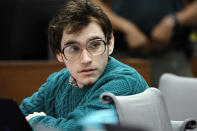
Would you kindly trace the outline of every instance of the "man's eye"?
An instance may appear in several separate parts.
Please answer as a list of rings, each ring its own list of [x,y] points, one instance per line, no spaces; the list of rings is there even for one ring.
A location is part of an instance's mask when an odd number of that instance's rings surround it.
[[[70,46],[66,49],[70,52],[76,52],[80,50],[81,49],[77,46]]]
[[[100,47],[101,46],[101,42],[97,41],[95,42],[93,42],[89,44],[89,48],[95,49]]]

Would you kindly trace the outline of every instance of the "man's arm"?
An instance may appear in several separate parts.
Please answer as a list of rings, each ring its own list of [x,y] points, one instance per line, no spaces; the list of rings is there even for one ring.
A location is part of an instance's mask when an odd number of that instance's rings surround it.
[[[181,27],[188,26],[197,25],[197,1],[193,1],[195,2],[190,3],[190,5],[189,5],[183,9],[183,10],[176,13],[175,14],[176,20],[177,18],[177,23],[176,22],[174,18],[173,20],[171,16],[167,16],[162,19],[153,29],[151,35],[154,42],[155,40],[155,44],[162,43],[164,44],[160,44],[159,48],[164,48],[170,43],[171,37],[172,37],[174,32],[174,28],[176,25],[178,23],[179,26]],[[158,49],[156,44],[156,50]]]
[[[181,26],[196,25],[197,25],[197,1],[195,1],[193,2],[187,6],[184,10],[181,11],[176,13],[176,14],[178,21],[179,25]]]
[[[35,112],[43,112],[44,110],[43,104],[44,102],[44,98],[45,90],[47,83],[46,83],[42,85],[38,91],[34,93],[31,97],[25,98],[22,102],[19,107],[20,107],[21,110],[25,117],[29,115],[29,114],[33,114]]]
[[[92,0],[90,1],[100,6],[107,15],[111,21],[113,28],[113,29],[124,33],[126,41],[127,41],[128,45],[131,49],[137,48],[144,45],[148,44],[149,42],[148,38],[145,35],[135,24],[128,20],[118,15],[111,9],[100,0]]]
[[[87,96],[83,99],[81,101],[75,109],[65,117],[60,117],[56,118],[52,116],[41,116],[41,115],[31,118],[29,122],[33,127],[40,126],[47,127],[59,130],[77,131],[82,129],[81,125],[79,121],[91,112],[99,110],[108,109],[113,109],[114,111],[114,107],[111,105],[106,105],[102,103],[99,99],[100,94],[104,92],[110,92],[116,95],[129,95],[139,93],[144,91],[148,86],[144,80],[138,75],[133,76],[135,77],[131,77],[127,78],[122,76],[117,76],[117,78],[113,79],[105,79],[105,83],[103,83],[99,88],[93,89],[95,88],[90,88],[88,93],[86,94]]]

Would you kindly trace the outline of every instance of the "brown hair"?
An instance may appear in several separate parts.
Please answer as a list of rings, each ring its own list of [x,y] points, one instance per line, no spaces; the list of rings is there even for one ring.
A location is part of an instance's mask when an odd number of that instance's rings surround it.
[[[103,31],[108,43],[111,38],[111,36],[112,32],[113,32],[111,23],[109,19],[105,13],[101,10],[101,8],[96,5],[92,3],[87,0],[72,0],[68,2],[61,8],[60,8],[56,15],[51,21],[49,25],[48,32],[48,36],[50,45],[54,54],[61,52],[61,41],[64,29],[66,29],[68,34],[76,33],[80,31],[91,22],[93,21],[100,25]]]

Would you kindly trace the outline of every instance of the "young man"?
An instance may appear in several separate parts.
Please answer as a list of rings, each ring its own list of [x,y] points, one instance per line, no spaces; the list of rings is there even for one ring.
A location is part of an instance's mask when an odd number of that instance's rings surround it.
[[[45,84],[43,84],[39,90],[30,97],[25,99],[20,106],[20,108],[26,117],[26,118],[33,127],[37,124],[56,129],[74,131],[81,130],[81,128],[77,121],[91,112],[104,109],[113,109],[113,106],[102,104],[99,100],[100,94],[104,92],[110,92],[116,95],[130,95],[142,92],[149,87],[148,86],[144,79],[132,68],[119,62],[115,59],[109,56],[113,52],[114,44],[114,40],[112,26],[108,18],[99,7],[89,2],[77,0],[79,1],[71,1],[64,5],[50,23],[49,28],[49,41],[58,61],[65,63],[66,68],[49,76]]]

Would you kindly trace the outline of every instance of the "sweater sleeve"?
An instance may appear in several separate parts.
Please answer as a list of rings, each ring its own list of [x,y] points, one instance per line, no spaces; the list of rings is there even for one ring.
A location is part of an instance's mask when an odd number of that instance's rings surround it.
[[[26,116],[35,112],[40,112],[44,110],[43,104],[45,95],[44,96],[45,92],[45,88],[47,84],[46,82],[45,84],[43,84],[37,92],[36,92],[30,97],[24,99],[19,107],[20,107],[21,110],[24,115],[25,116]]]
[[[29,122],[32,127],[36,130],[36,128],[35,127],[40,125],[46,128],[55,129],[59,131],[59,130],[64,131],[81,131],[82,129],[82,128],[79,122],[80,119],[85,117],[88,113],[98,110],[105,109],[112,109],[114,108],[110,105],[105,105],[100,103],[99,99],[99,95],[95,95],[91,101],[92,102],[89,102],[81,104],[76,108],[75,108],[73,112],[69,113],[67,117],[66,118],[60,117],[56,118],[52,116],[46,115],[48,116],[36,116],[30,119]]]
[[[40,87],[38,91],[33,94],[32,96],[25,98],[22,102],[19,107],[24,115],[25,116],[26,116],[35,112],[43,112],[52,114],[51,110],[46,112],[45,106],[44,108],[46,97],[47,99],[47,101],[51,101],[51,108],[53,105],[53,95],[50,95],[50,92],[54,93],[57,86],[58,86],[57,83],[58,83],[57,81],[61,75],[61,73],[57,72],[52,74],[48,77],[48,78],[46,82]]]
[[[48,128],[53,128],[61,130],[70,131],[78,131],[82,130],[82,128],[79,123],[78,123],[80,119],[84,117],[91,112],[98,110],[107,109],[113,109],[114,111],[114,107],[111,105],[106,105],[100,102],[99,97],[101,93],[106,92],[110,92],[115,94],[116,95],[128,95],[133,93],[134,91],[135,93],[134,89],[132,91],[131,88],[139,88],[140,88],[139,92],[145,91],[144,90],[148,87],[146,86],[138,87],[139,85],[139,83],[137,82],[133,83],[133,87],[129,84],[132,83],[127,79],[123,77],[121,78],[117,77],[119,78],[111,80],[104,82],[99,88],[93,89],[95,88],[90,88],[88,93],[86,94],[87,96],[82,99],[78,106],[70,113],[68,114],[66,118],[57,118],[50,116],[39,116],[33,117],[30,121],[31,125],[37,124],[42,125]]]
[[[80,120],[85,117],[85,116],[91,112],[98,110],[105,109],[114,109],[112,105],[105,105],[100,102],[99,98],[99,94],[96,93],[96,94],[93,93],[91,98],[86,97],[86,98],[82,100],[82,101],[73,111],[68,114],[66,118],[60,117],[48,116],[50,115],[44,116],[38,116],[31,118],[29,122],[32,127],[36,130],[35,126],[36,127],[38,125],[42,126],[46,128],[54,129],[62,131],[81,131],[82,129],[82,127],[78,120]]]

